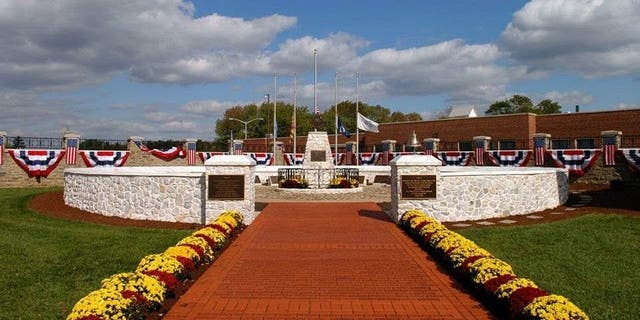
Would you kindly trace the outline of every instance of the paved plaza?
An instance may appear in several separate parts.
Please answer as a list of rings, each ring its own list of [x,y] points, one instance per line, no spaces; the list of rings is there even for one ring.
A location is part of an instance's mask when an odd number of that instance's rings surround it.
[[[214,263],[175,304],[162,319],[492,319],[491,314],[439,266],[410,238],[388,218],[375,202],[338,202],[334,200],[325,202],[270,202],[250,227],[244,230]],[[357,200],[355,195],[341,195],[353,200]],[[358,195],[364,197],[371,192]]]

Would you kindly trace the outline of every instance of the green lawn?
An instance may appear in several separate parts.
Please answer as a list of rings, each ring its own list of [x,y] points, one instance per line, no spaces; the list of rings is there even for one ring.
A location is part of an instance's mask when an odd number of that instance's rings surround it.
[[[27,209],[28,200],[34,195],[52,189],[0,189],[0,319],[64,319],[75,303],[89,292],[99,288],[101,280],[115,273],[133,271],[141,258],[147,254],[161,252],[189,234],[189,230],[165,230],[115,227],[70,221],[42,216]]]
[[[517,276],[531,279],[544,289],[551,293],[565,296],[575,303],[593,319],[640,319],[640,305],[638,301],[640,294],[640,218],[626,216],[594,214],[552,223],[514,227],[498,227],[462,230],[458,232],[512,265]]]

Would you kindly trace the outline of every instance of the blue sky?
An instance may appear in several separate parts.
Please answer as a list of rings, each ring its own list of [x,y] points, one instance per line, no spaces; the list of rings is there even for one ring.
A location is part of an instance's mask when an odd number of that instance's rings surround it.
[[[126,138],[134,134],[150,139],[214,138],[214,123],[225,109],[237,104],[261,102],[267,92],[273,97],[273,72],[278,74],[278,100],[293,101],[292,74],[298,73],[298,102],[313,108],[313,48],[318,48],[319,106],[322,110],[334,103],[333,75],[338,72],[338,100],[355,100],[355,71],[360,73],[360,100],[405,112],[417,112],[428,118],[449,106],[472,105],[482,111],[495,101],[517,94],[527,95],[536,102],[548,98],[559,102],[567,113],[580,104],[582,112],[640,107],[638,79],[640,72],[640,2],[631,0],[441,1],[194,1],[166,0],[121,2],[116,0],[88,1],[57,0],[46,6],[25,1],[9,0],[0,5],[0,129],[12,136],[60,136],[67,128],[87,138]]]

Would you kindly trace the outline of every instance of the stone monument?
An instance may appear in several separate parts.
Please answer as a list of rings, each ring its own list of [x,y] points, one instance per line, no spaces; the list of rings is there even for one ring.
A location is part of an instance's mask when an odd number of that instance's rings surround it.
[[[332,154],[327,132],[319,131],[312,131],[308,133],[303,167],[307,173],[307,178],[310,187],[321,188],[327,187],[332,176],[332,170],[334,167]]]

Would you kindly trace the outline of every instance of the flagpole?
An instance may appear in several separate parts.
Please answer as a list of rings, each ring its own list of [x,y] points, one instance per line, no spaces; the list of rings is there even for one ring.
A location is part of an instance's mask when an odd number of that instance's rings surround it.
[[[314,116],[315,116],[320,113],[318,107],[317,102],[317,49],[314,49],[314,85],[313,89],[314,93]],[[317,127],[316,129],[314,125],[314,131],[317,131]]]
[[[359,151],[359,130],[358,126],[359,108],[359,72],[356,72],[356,123],[356,153],[355,151],[356,157],[356,163],[358,162],[357,158]]]
[[[293,149],[294,163],[294,165],[296,160],[297,144],[297,115],[296,117],[297,109],[296,105],[297,101],[297,73],[294,73],[294,89],[293,110],[293,118],[294,128],[293,126],[294,134]]]
[[[335,148],[334,156],[336,160],[336,165],[337,163],[338,151],[338,101],[337,97],[338,83],[338,74],[339,73],[335,72],[335,95],[334,99],[335,103],[335,126],[334,143],[335,141],[334,150]]]
[[[276,154],[276,147],[277,127],[277,119],[276,115],[277,99],[277,76],[275,72],[274,73],[274,102],[273,107],[274,105],[273,112],[273,122],[274,120],[273,127],[273,132],[274,130],[273,139],[273,157],[275,160]]]

